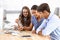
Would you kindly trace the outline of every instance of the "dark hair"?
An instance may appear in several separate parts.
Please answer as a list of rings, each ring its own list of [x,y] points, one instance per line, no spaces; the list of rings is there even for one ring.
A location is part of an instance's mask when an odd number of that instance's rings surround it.
[[[48,4],[46,3],[41,4],[39,7],[38,5],[37,11],[40,12],[40,11],[43,12],[45,10],[50,13],[50,9]]]
[[[38,5],[37,7],[37,5],[33,5],[31,8],[31,10],[37,10]]]
[[[19,20],[21,20],[21,22],[23,26],[29,26],[31,22],[31,14],[29,8],[27,6],[25,6],[22,8],[21,14],[19,15]],[[25,24],[25,21],[24,22],[23,9],[26,9],[28,12],[27,20]],[[26,24],[26,25],[25,25]]]

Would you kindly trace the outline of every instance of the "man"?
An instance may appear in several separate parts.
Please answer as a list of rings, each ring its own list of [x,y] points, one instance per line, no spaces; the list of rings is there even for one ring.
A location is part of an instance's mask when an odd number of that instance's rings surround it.
[[[42,23],[39,27],[36,32],[37,33],[43,36],[49,36],[50,35],[51,40],[60,40],[60,21],[59,17],[52,13],[50,11],[49,5],[46,3],[41,4],[37,9],[38,13],[39,14],[43,15],[43,16],[46,20],[46,21]]]
[[[33,16],[32,17],[32,21],[31,19],[33,26],[32,33],[36,33],[37,28],[40,26],[43,20],[43,17],[42,20],[39,14],[37,14],[37,8],[38,6],[37,5],[33,5],[31,8],[31,11]]]

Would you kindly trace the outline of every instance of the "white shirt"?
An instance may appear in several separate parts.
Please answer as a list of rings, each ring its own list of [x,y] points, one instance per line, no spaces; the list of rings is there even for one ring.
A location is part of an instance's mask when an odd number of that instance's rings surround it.
[[[42,23],[37,30],[36,33],[37,33],[42,30],[41,29],[43,29],[42,32],[43,35],[50,35],[51,33],[54,33],[55,36],[59,36],[60,37],[60,20],[58,16],[56,16],[55,14],[52,14],[52,13],[49,15],[48,19],[46,19],[46,21]],[[46,23],[48,23],[46,24]],[[44,29],[43,28],[44,28]],[[60,39],[60,38],[59,38]]]

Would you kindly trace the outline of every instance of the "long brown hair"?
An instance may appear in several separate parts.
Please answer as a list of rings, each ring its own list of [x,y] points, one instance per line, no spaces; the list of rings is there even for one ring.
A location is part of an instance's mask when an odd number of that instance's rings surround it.
[[[28,26],[30,25],[31,21],[31,14],[29,8],[26,6],[25,5],[22,9],[20,16],[19,14],[19,19],[21,22],[23,26]],[[27,25],[24,25],[24,20],[23,9],[27,9],[28,13],[26,24]]]

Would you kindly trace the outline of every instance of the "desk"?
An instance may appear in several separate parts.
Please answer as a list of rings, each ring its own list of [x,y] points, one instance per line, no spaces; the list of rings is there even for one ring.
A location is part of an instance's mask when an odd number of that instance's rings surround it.
[[[0,34],[0,40],[49,40],[49,38],[45,38],[36,34],[32,34],[31,31],[21,31],[20,34],[13,36],[15,35],[9,34]],[[20,37],[24,35],[31,35],[31,37]]]

